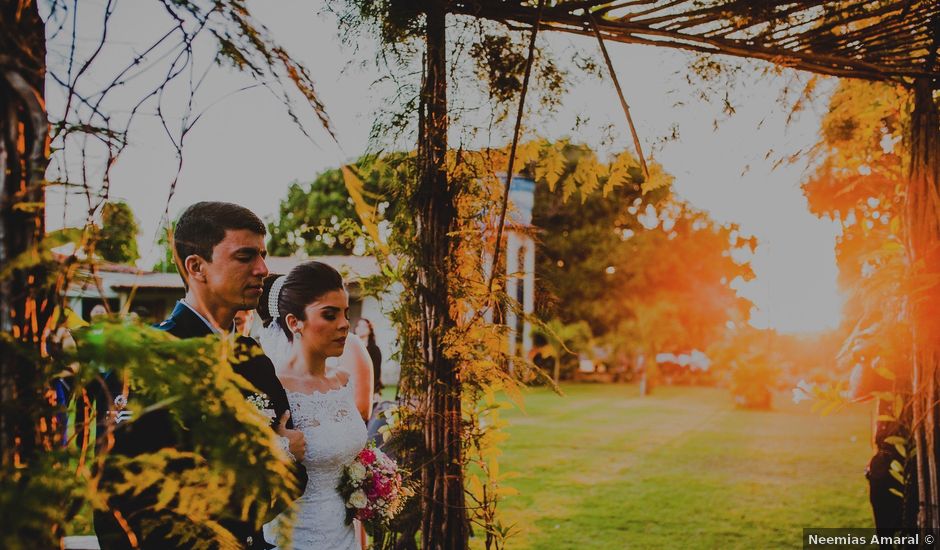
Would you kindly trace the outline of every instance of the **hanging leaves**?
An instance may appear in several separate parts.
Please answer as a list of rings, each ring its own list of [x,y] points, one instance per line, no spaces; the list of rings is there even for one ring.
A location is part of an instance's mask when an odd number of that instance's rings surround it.
[[[546,145],[545,141],[537,140],[531,140],[517,145],[514,163],[516,170],[521,171],[531,164],[537,162],[540,156],[541,151]]]
[[[542,153],[534,169],[534,175],[537,182],[544,182],[548,187],[550,191],[554,192],[558,183],[565,171],[567,163],[567,159],[564,155],[564,150],[565,142],[557,142],[543,149]]]
[[[650,175],[649,179],[645,181],[641,184],[641,191],[645,194],[655,191],[659,189],[666,188],[671,186],[675,178],[663,170],[662,166],[656,163],[652,163],[649,167]]]
[[[583,205],[587,198],[598,190],[600,186],[600,178],[605,177],[607,173],[607,168],[598,162],[596,154],[590,152],[579,159],[572,175],[569,179],[575,183],[581,194],[581,201]],[[566,184],[565,191],[565,201],[571,196],[568,192],[568,187]]]
[[[639,164],[633,156],[628,152],[623,152],[614,159],[610,166],[609,175],[604,184],[602,192],[604,199],[616,188],[625,186],[633,182],[633,178],[631,174],[631,170],[639,170]]]

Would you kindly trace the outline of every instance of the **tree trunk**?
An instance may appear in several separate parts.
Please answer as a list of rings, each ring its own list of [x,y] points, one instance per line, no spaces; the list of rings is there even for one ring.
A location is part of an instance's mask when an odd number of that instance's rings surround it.
[[[45,74],[45,27],[34,2],[21,0],[4,3],[0,10],[0,113],[0,265],[7,267],[11,261],[38,244],[44,235],[44,177],[48,156],[48,124],[43,98]],[[0,450],[3,468],[28,461],[39,445],[50,440],[52,434],[42,432],[34,412],[42,399],[42,374],[35,358],[45,356],[45,338],[48,334],[48,321],[56,302],[45,288],[46,273],[42,265],[14,270],[0,279],[0,330],[12,340],[0,339]]]
[[[915,102],[911,123],[911,167],[907,192],[908,252],[915,278],[914,293],[911,297],[911,306],[913,333],[913,381],[914,391],[913,408],[914,434],[917,451],[918,514],[917,523],[923,529],[940,530],[940,489],[938,485],[938,428],[940,424],[940,405],[938,401],[938,385],[940,381],[940,294],[936,280],[940,273],[940,118],[929,78],[921,78],[915,84]]]
[[[426,373],[426,414],[424,434],[427,457],[421,473],[423,486],[422,507],[423,513],[422,538],[424,550],[459,550],[467,547],[468,531],[463,480],[463,461],[461,449],[461,391],[457,362],[444,350],[444,337],[456,325],[450,314],[449,269],[452,247],[451,233],[455,228],[455,186],[448,181],[445,163],[447,148],[447,95],[445,11],[439,3],[429,2],[426,15],[427,48],[418,149],[420,166],[420,182],[415,195],[418,247],[418,299],[422,310],[421,344]]]

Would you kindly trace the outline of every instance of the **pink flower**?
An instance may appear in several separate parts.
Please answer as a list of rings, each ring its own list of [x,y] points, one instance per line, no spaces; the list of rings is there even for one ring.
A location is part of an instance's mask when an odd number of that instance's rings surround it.
[[[370,449],[366,448],[361,451],[358,458],[360,462],[367,466],[372,464],[375,461],[376,457],[375,453]]]
[[[392,487],[388,480],[378,477],[374,477],[367,488],[366,493],[371,503],[380,498],[386,499],[392,492]]]

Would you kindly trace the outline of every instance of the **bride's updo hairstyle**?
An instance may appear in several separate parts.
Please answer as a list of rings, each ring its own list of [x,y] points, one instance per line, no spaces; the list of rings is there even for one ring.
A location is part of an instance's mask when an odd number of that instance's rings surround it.
[[[287,326],[285,319],[287,314],[294,314],[298,319],[306,320],[304,311],[307,306],[329,292],[345,289],[342,277],[336,269],[324,263],[316,261],[309,261],[295,266],[286,276],[278,275],[268,275],[263,282],[263,293],[257,309],[266,328],[273,322],[277,324],[291,342],[293,335]]]

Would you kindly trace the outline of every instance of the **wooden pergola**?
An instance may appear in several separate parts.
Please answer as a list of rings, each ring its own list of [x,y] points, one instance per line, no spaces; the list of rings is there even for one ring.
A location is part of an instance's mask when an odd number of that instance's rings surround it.
[[[935,0],[785,0],[435,0],[421,5],[426,17],[426,53],[420,113],[418,146],[422,176],[415,200],[421,249],[426,253],[416,261],[421,281],[416,290],[424,307],[423,351],[427,369],[427,423],[424,440],[430,455],[441,458],[426,465],[421,474],[425,485],[424,548],[464,548],[466,537],[460,456],[460,380],[456,364],[440,356],[440,334],[455,324],[447,312],[447,257],[451,244],[449,233],[454,227],[455,182],[449,182],[443,165],[447,147],[446,16],[454,15],[492,20],[514,31],[529,33],[529,66],[537,33],[545,30],[596,37],[610,68],[605,42],[640,44],[761,60],[822,75],[897,83],[913,90],[914,104],[909,138],[911,161],[906,195],[906,249],[914,276],[934,280],[940,275],[940,124],[935,95],[940,86],[937,58],[940,47],[940,3]],[[940,530],[940,478],[936,464],[940,453],[940,322],[936,319],[940,301],[940,284],[910,303],[914,331],[913,363],[907,385],[896,390],[911,396],[912,433],[917,449],[918,527]],[[628,122],[632,124],[626,103],[620,95]],[[521,104],[516,125],[516,137],[522,113]]]

